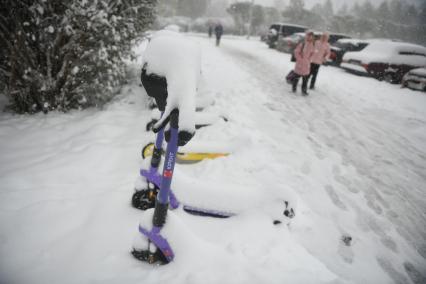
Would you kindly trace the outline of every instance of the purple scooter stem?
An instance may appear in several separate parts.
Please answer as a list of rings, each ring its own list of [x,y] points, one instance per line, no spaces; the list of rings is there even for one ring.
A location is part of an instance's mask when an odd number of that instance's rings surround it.
[[[158,169],[161,159],[162,144],[164,139],[164,128],[162,128],[157,134],[154,151],[151,161],[149,170],[141,169],[140,171],[140,175],[145,177],[148,181],[160,188],[161,181],[161,177],[159,173],[158,174]],[[173,209],[175,209],[180,205],[176,198],[172,191],[170,191],[170,204]],[[161,113],[161,117],[164,115]]]
[[[140,175],[145,177],[147,180],[155,185],[159,188],[160,188],[161,182],[161,177],[158,172],[157,168],[150,167],[150,169],[148,170],[141,169],[140,171]],[[170,206],[174,209],[175,209],[179,207],[179,202],[173,192],[173,191],[170,190],[169,195]]]
[[[170,115],[170,132],[171,130],[170,140],[167,145],[165,161],[161,178],[160,190],[157,196],[153,218],[153,228],[149,231],[139,225],[139,231],[153,243],[164,255],[168,262],[171,262],[174,258],[174,254],[172,249],[166,239],[161,236],[160,233],[161,229],[166,222],[166,220],[169,202],[170,189],[172,180],[178,146],[178,111],[174,110]]]

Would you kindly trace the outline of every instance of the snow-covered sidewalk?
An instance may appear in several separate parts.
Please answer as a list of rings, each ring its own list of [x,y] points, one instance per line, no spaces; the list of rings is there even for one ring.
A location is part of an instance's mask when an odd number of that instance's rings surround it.
[[[154,267],[137,261],[129,254],[142,212],[130,207],[130,200],[140,164],[140,148],[155,136],[143,129],[151,117],[144,91],[137,80],[123,89],[121,95],[101,111],[90,110],[65,114],[22,116],[0,115],[0,272],[2,283],[161,283],[168,281],[179,283],[421,283],[425,280],[426,254],[426,195],[423,188],[426,183],[426,95],[372,79],[354,76],[334,67],[321,67],[316,91],[305,97],[290,92],[290,87],[284,83],[284,76],[292,67],[289,56],[269,49],[261,42],[225,37],[218,49],[208,38],[193,36],[202,46],[203,95],[214,97],[215,104],[207,110],[225,115],[229,119],[198,130],[193,142],[230,143],[238,146],[231,156],[190,165],[176,165],[176,193],[190,201],[198,189],[203,204],[222,199],[240,208],[251,204],[237,216],[224,221],[188,215],[179,210],[172,213],[175,226],[176,261],[166,266]],[[290,226],[273,226],[265,202],[271,198],[290,198],[298,203],[296,215]],[[353,238],[348,247],[340,240],[345,234]],[[211,190],[203,193],[202,184]],[[133,66],[136,73],[141,66]]]

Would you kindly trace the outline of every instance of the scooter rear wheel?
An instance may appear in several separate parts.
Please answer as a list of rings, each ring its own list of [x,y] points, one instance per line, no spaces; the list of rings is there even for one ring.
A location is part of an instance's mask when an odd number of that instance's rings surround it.
[[[134,249],[131,253],[135,258],[141,261],[148,262],[149,264],[153,264],[157,263],[162,264],[167,264],[168,262],[166,258],[162,252],[157,248],[155,252],[156,253],[153,253],[148,250],[138,250]]]
[[[142,159],[144,159],[153,155],[154,147],[154,143],[149,143],[147,144],[146,144],[143,148],[141,152]]]

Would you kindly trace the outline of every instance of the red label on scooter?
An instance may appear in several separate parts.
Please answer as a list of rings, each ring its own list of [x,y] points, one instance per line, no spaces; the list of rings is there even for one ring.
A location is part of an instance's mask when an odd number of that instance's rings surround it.
[[[173,171],[169,170],[165,170],[167,171],[164,171],[163,176],[167,178],[171,178],[173,174]]]

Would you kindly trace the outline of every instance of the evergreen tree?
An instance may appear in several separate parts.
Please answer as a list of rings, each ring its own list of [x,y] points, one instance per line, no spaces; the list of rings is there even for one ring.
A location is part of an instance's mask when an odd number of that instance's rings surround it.
[[[189,17],[193,19],[195,19],[205,14],[209,1],[207,0],[178,0],[177,7],[177,11],[178,15],[183,16]]]
[[[407,4],[404,8],[403,15],[406,24],[412,25],[416,24],[417,19],[418,15],[417,8],[413,5]]]
[[[418,15],[418,24],[421,25],[426,26],[426,2],[423,2],[422,6],[420,7],[420,11]]]
[[[236,27],[240,34],[244,34],[245,32],[245,26],[249,21],[250,15],[251,3],[249,2],[237,2],[233,4],[226,11],[233,17]]]
[[[264,7],[263,10],[264,10],[265,18],[269,23],[277,22],[281,20],[281,14],[278,9],[277,9],[273,7]]]
[[[317,3],[311,8],[311,12],[322,16],[324,15],[323,6],[319,3]]]
[[[392,0],[390,3],[390,15],[392,20],[398,23],[403,23],[403,5],[401,1],[399,0]]]
[[[351,10],[351,12],[352,14],[357,17],[361,17],[362,15],[362,10],[358,3],[356,1]]]
[[[376,14],[378,18],[384,20],[389,18],[390,12],[388,2],[385,0],[377,7]]]
[[[213,0],[214,1],[211,1],[206,10],[206,14],[207,16],[216,17],[223,17],[227,15],[227,12],[226,12],[228,5],[228,1],[226,0]]]
[[[291,10],[299,13],[303,11],[305,5],[304,0],[290,0],[290,4],[288,8],[289,9]]]
[[[280,11],[284,10],[285,8],[285,0],[274,0],[274,4],[273,6]]]
[[[326,17],[326,19],[330,19],[334,14],[334,11],[333,6],[331,0],[326,0],[323,5],[323,7],[322,9],[324,17]]]
[[[254,5],[252,8],[252,17],[251,24],[253,29],[255,30],[265,22],[265,14],[262,6],[258,5]]]
[[[51,1],[39,0],[3,0],[0,9],[0,71],[0,80],[6,83],[6,94],[10,99],[12,109],[21,113],[28,112],[47,111],[51,109],[59,109],[65,111],[69,109],[100,105],[109,100],[126,77],[124,60],[131,55],[132,43],[148,26],[154,19],[155,0],[130,0],[114,1],[100,0],[96,1],[62,0]]]
[[[365,19],[374,19],[375,17],[375,9],[374,7],[369,0],[365,0],[360,9],[361,9],[361,17]]]
[[[303,23],[303,19],[305,16],[306,12],[304,9],[304,1],[302,0],[290,0],[290,3],[288,7],[283,12],[283,16],[287,18],[292,22],[297,23]]]
[[[346,1],[340,8],[337,13],[339,16],[343,16],[348,14],[348,7]]]
[[[160,16],[167,17],[171,17],[176,15],[177,11],[178,4],[178,0],[158,0],[157,9],[157,14]]]

